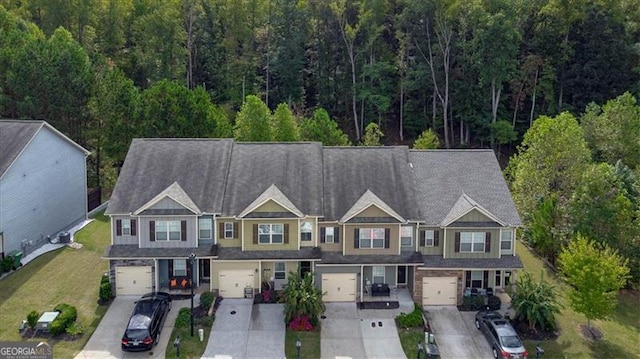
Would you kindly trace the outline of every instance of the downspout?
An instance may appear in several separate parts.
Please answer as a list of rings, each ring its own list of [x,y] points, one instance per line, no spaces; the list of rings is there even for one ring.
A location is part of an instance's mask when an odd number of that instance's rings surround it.
[[[364,291],[364,265],[361,265],[360,276],[360,296],[361,302],[364,301],[363,293]]]

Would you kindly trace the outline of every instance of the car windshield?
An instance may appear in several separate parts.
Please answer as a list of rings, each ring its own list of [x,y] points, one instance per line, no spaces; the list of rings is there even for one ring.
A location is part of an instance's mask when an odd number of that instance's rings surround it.
[[[148,329],[151,321],[151,317],[144,315],[136,315],[132,316],[127,327],[128,331],[131,330],[144,330]]]
[[[508,348],[517,348],[522,346],[522,344],[520,340],[517,336],[505,336],[501,338],[503,347]]]

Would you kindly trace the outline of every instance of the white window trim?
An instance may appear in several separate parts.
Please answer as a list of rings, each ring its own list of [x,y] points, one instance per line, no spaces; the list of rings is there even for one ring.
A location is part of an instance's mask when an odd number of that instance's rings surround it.
[[[304,242],[312,241],[313,237],[312,235],[313,231],[313,223],[309,221],[303,221],[305,222],[300,222],[300,235],[301,241],[306,241]],[[303,227],[305,223],[308,223],[310,228],[308,230],[304,230]],[[303,239],[303,234],[305,233],[309,233],[309,239]]]
[[[376,269],[382,269],[382,274],[381,276],[379,275],[376,277],[382,277],[382,282],[379,283],[386,283],[386,271],[384,266],[375,266],[373,267],[372,268],[372,283],[377,284],[375,281],[376,276],[375,273]]]
[[[186,276],[187,274],[187,260],[185,259],[177,259],[173,260],[173,275],[176,276]],[[183,271],[184,274],[178,274],[177,271]]]
[[[258,244],[284,244],[284,224],[274,223],[264,223],[258,225]],[[260,233],[260,228],[263,226],[269,226],[269,233]],[[262,242],[261,239],[261,235],[264,236],[268,235],[269,237],[269,242]],[[280,235],[281,237],[281,241],[279,242],[275,242],[273,241],[274,235]],[[276,226],[280,226],[282,230],[280,233],[274,232],[274,227]]]
[[[425,230],[425,247],[434,247],[435,245],[435,231],[433,230]]]
[[[232,222],[224,222],[224,238],[227,239],[233,239],[234,225],[234,223]]]
[[[401,236],[400,240],[402,248],[403,247],[412,247],[414,242],[413,243],[414,235],[414,231],[413,227],[409,226],[402,226],[401,228],[401,232],[400,236]],[[403,230],[404,230],[406,229],[410,230],[409,233],[410,236],[403,236]],[[403,239],[407,239],[405,238],[409,238],[410,241],[409,244],[405,244],[403,243]]]
[[[201,240],[202,239],[212,239],[213,237],[213,220],[210,218],[199,218],[198,221],[198,234]],[[209,223],[209,228],[202,228],[201,225],[205,221]],[[202,236],[202,230],[205,230],[209,232],[209,235],[205,237],[206,236]]]
[[[386,233],[385,228],[360,228],[359,231],[359,248],[370,249],[385,249],[385,242],[386,238],[385,237]],[[374,246],[374,241],[373,235],[374,231],[382,231],[383,235],[382,239],[382,246]],[[369,240],[369,246],[363,246],[363,240]],[[363,233],[369,232],[369,237],[365,238],[362,237]],[[377,240],[381,240],[378,238],[374,239]]]
[[[181,241],[182,239],[181,234],[182,236],[181,225],[181,221],[156,221],[155,224],[155,241]],[[177,232],[178,234],[178,238],[176,239],[171,239],[171,233],[177,231],[171,231],[170,229],[171,225],[169,224],[174,223],[178,223],[178,228]],[[163,233],[166,234],[166,239],[159,239],[158,236],[159,233]],[[166,226],[166,230],[162,231],[158,229],[159,225],[160,225],[163,224]]]
[[[122,219],[121,222],[121,228],[122,236],[130,236],[131,234],[131,220],[129,219]]]
[[[335,243],[335,238],[334,227],[326,227],[325,230],[325,243]]]
[[[281,279],[286,279],[286,263],[284,262],[274,262],[274,279],[278,279],[283,280]],[[280,264],[285,268],[281,270],[278,270],[278,265]],[[278,273],[281,273],[282,278],[278,278]]]
[[[486,232],[460,232],[460,253],[485,253],[486,237]],[[470,243],[471,247],[471,250],[463,250],[463,234],[471,234],[471,239]],[[475,250],[475,244],[482,242],[482,250]]]
[[[500,254],[510,255],[513,254],[514,240],[514,236],[515,238],[514,232],[511,228],[507,230],[501,230],[500,237]],[[506,233],[510,233],[511,237],[508,241],[503,239],[504,237],[502,236]],[[507,242],[510,244],[509,249],[504,249],[502,248],[502,244]]]

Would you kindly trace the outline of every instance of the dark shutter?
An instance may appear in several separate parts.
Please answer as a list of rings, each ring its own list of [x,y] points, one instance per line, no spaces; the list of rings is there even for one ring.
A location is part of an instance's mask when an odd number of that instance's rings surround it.
[[[360,229],[356,228],[354,230],[354,248],[359,248],[359,230]]]
[[[238,233],[238,224],[236,223],[232,223],[233,231],[233,238],[239,238]]]
[[[465,279],[466,277],[465,283],[465,287],[471,287],[471,271],[466,271],[465,274]]]
[[[174,275],[173,270],[173,261],[174,260],[170,259],[168,261],[168,267],[169,275],[172,276]]]
[[[155,221],[151,221],[150,220],[149,225],[150,241],[155,241]]]
[[[334,243],[340,243],[340,227],[334,227]]]
[[[460,252],[460,232],[455,232],[455,243],[454,252],[456,253]]]
[[[485,245],[485,252],[488,253],[491,251],[491,232],[486,232]]]
[[[116,219],[116,234],[117,236],[121,236],[122,234],[122,222],[119,218],[117,221]]]
[[[218,237],[222,239],[223,238],[225,238],[224,227],[224,223],[222,222],[220,223],[219,224],[219,233]]]
[[[187,241],[187,221],[181,221],[181,241]]]
[[[258,244],[258,224],[254,224],[253,227],[253,244]]]
[[[137,221],[134,219],[133,219],[130,221],[131,225],[130,232],[132,236],[138,235],[137,234]]]
[[[435,229],[437,230],[434,230],[434,247],[438,247],[439,245],[439,230]]]
[[[489,271],[484,270],[486,271],[483,272],[483,284],[484,288],[488,288],[489,275]]]
[[[390,230],[391,229],[387,228],[385,230],[385,248],[390,248]]]
[[[289,242],[289,224],[284,224],[283,242],[284,244],[288,244]]]
[[[321,229],[320,227],[320,243],[325,243],[326,239],[325,238],[326,234],[326,230],[323,226]]]
[[[425,245],[426,247],[426,230],[420,230],[419,233],[419,241],[420,241],[419,245],[424,247]]]

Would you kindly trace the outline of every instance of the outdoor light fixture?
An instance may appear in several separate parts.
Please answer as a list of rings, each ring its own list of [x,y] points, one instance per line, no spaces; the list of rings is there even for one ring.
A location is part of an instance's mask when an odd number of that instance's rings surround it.
[[[190,281],[191,281],[190,285],[191,289],[191,306],[190,317],[191,337],[195,336],[194,335],[194,317],[193,313],[194,309],[194,284],[195,282],[193,278],[194,278],[194,272],[195,274],[194,265],[196,259],[196,255],[192,252],[189,257],[189,261],[191,270],[191,276]]]
[[[301,358],[300,354],[302,343],[301,339],[298,337],[296,341],[297,359],[299,359]]]
[[[419,343],[418,341],[417,348],[417,359],[420,359],[420,354],[423,350],[423,346],[421,340]]]

